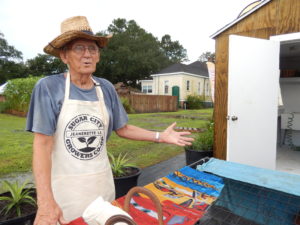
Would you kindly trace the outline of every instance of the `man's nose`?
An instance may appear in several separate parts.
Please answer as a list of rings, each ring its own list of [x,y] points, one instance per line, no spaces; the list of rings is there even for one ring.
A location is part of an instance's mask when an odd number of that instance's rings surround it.
[[[84,56],[87,56],[85,55],[90,56],[91,56],[91,55],[90,51],[88,47],[85,47],[84,50]]]

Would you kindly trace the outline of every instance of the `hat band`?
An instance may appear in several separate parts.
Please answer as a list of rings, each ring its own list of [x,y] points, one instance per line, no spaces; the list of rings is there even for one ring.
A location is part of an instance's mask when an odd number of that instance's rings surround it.
[[[89,35],[93,35],[95,34],[91,31],[87,30],[81,30],[79,31],[87,34]],[[53,44],[52,46],[52,43],[47,43],[54,49],[61,49],[57,47],[56,48]]]
[[[90,35],[94,35],[93,32],[92,32],[88,30],[82,30],[80,31]]]

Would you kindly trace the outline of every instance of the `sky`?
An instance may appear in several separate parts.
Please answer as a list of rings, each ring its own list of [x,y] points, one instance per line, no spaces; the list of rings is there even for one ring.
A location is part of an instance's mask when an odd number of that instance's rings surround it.
[[[244,8],[256,0],[150,0],[106,0],[108,1],[99,0],[0,0],[0,32],[2,32],[9,45],[13,45],[16,49],[22,52],[24,61],[36,57],[38,53],[43,53],[44,46],[60,34],[60,24],[66,18],[79,15],[86,16],[94,32],[106,30],[113,20],[119,18],[124,18],[128,21],[133,19],[142,28],[151,33],[160,40],[163,35],[170,34],[172,41],[178,41],[187,50],[187,54],[190,62],[196,61],[202,53],[207,51],[214,52],[215,48],[215,42],[210,36],[223,27],[234,20]]]

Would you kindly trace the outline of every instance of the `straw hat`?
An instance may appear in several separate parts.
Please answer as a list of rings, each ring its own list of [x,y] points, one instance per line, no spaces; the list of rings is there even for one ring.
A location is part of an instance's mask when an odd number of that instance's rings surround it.
[[[107,36],[105,37],[101,36],[97,36],[95,35],[90,27],[86,17],[84,16],[74,16],[76,17],[72,17],[65,20],[61,23],[61,34],[52,41],[44,48],[44,52],[54,56],[59,57],[60,52],[61,48],[67,44],[69,42],[75,39],[82,38],[96,41],[97,45],[101,48],[105,47],[107,45],[108,41],[111,36]]]

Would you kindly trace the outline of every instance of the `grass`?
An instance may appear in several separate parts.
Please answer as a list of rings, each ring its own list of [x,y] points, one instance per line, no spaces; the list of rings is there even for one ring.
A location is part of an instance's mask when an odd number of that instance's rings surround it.
[[[33,134],[24,131],[26,120],[25,118],[3,114],[0,114],[0,167],[0,175],[7,174],[13,172],[24,172],[30,170],[31,166],[32,152],[32,146]]]
[[[31,170],[32,150],[32,145],[33,137],[32,133],[24,131],[26,122],[26,118],[13,116],[5,114],[0,114],[0,176],[1,176],[15,172],[26,172]],[[127,156],[131,159],[128,162],[142,168],[149,166],[170,158],[183,152],[183,148],[173,145],[149,142],[138,141],[134,141],[120,138],[113,132],[107,144],[109,152],[116,156],[119,153],[127,153]],[[129,124],[152,130],[162,131],[173,122],[177,121],[177,126],[198,128],[205,127],[205,123],[208,118],[211,118],[212,113],[212,109],[205,109],[201,110],[181,110],[177,112],[137,114],[129,114]]]

